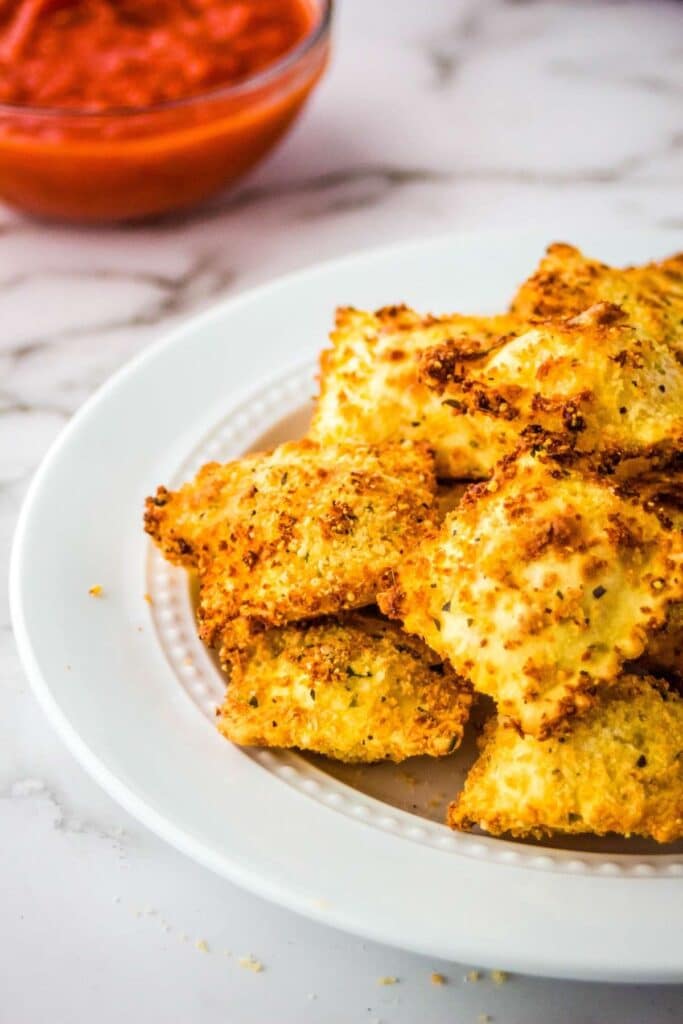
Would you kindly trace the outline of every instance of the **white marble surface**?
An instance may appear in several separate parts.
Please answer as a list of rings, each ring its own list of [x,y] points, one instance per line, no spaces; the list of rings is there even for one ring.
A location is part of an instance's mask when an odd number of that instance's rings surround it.
[[[551,238],[567,236],[585,220],[670,231],[671,249],[681,246],[683,6],[670,2],[550,2],[486,0],[342,0],[337,18],[335,63],[306,115],[279,152],[243,186],[197,215],[144,228],[88,231],[38,225],[0,209],[0,559],[6,564],[13,524],[26,485],[43,452],[74,410],[115,368],[184,317],[259,280],[353,249],[446,230],[542,224]],[[330,931],[243,894],[172,851],[124,813],[87,778],[56,739],[30,694],[14,650],[4,595],[0,612],[0,865],[0,1023],[141,1021],[222,1024],[382,1021],[386,1024],[476,1022],[481,1013],[502,1024],[659,1024],[683,1019],[683,988],[632,989],[513,978],[498,988],[487,978],[467,984],[463,965],[439,964]],[[240,968],[237,957],[253,952],[266,966],[259,975]],[[448,976],[443,988],[429,984],[432,969]],[[400,978],[394,987],[377,986],[382,974]]]

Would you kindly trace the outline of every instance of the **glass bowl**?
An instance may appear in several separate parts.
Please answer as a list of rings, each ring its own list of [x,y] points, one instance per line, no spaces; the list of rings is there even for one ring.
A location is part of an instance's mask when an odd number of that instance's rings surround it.
[[[237,180],[269,152],[294,121],[325,68],[328,59],[332,0],[314,0],[312,30],[298,45],[273,64],[241,82],[185,99],[141,108],[125,108],[91,112],[0,104],[0,198],[22,209],[44,217],[90,222],[135,220],[189,207]]]

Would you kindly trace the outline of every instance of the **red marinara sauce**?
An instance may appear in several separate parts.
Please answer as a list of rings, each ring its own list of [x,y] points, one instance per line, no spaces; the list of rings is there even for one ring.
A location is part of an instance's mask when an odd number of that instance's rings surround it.
[[[110,220],[140,217],[190,205],[242,174],[272,146],[293,120],[326,63],[329,3],[311,0],[0,0],[0,195],[37,213],[88,220]]]

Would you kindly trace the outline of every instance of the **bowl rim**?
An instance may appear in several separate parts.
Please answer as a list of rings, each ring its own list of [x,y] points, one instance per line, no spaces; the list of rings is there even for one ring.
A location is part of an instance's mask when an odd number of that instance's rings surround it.
[[[82,119],[94,122],[119,117],[139,117],[186,108],[202,102],[242,96],[274,82],[283,73],[292,68],[328,37],[331,25],[335,0],[315,0],[319,15],[311,31],[294,47],[270,65],[234,84],[219,87],[178,99],[141,106],[125,106],[111,107],[101,110],[92,110],[78,107],[68,108],[5,103],[0,103],[0,117],[17,116],[43,119]]]

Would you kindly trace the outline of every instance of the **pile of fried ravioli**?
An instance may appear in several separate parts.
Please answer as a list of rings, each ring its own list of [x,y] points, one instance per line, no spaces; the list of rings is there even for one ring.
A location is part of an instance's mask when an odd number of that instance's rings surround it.
[[[683,837],[683,369],[683,255],[625,270],[606,266],[567,244],[553,244],[503,314],[487,317],[422,315],[402,305],[368,312],[342,307],[321,361],[320,391],[308,436],[226,464],[210,463],[177,491],[161,487],[146,502],[145,527],[167,559],[192,571],[198,582],[197,614],[200,637],[217,651],[229,683],[217,719],[219,730],[235,744],[296,748],[344,761],[367,762],[453,754],[463,738],[474,701],[490,706],[478,758],[447,812],[452,828],[536,838],[575,833],[641,835],[666,843]]]

